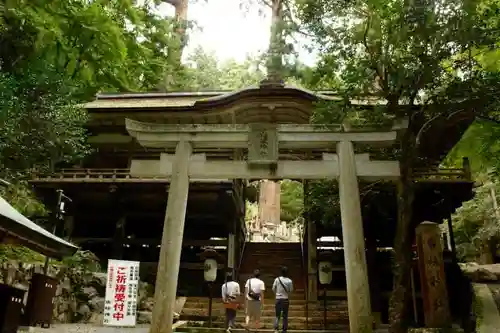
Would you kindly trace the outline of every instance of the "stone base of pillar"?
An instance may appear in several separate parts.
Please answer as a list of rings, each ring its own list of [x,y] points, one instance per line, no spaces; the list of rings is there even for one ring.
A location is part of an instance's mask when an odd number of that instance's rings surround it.
[[[381,313],[379,312],[372,312],[372,315],[375,328],[377,328],[381,326],[382,322],[381,317]]]

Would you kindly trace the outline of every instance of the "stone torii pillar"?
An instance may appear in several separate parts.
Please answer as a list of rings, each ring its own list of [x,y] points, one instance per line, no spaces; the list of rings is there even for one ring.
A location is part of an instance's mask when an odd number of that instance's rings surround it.
[[[350,332],[361,333],[367,333],[372,332],[373,326],[373,319],[371,314],[370,291],[368,280],[368,272],[365,251],[365,245],[358,184],[355,155],[352,142],[348,141],[342,141],[337,144],[337,152],[339,160],[339,191],[342,227],[344,252],[346,276]]]
[[[176,148],[168,197],[162,237],[156,281],[154,299],[155,304],[153,309],[150,333],[172,333],[173,316],[177,290],[178,277],[179,271],[186,212],[189,188],[189,180],[188,169],[189,161],[192,151],[192,147],[190,143],[185,141],[179,141]]]

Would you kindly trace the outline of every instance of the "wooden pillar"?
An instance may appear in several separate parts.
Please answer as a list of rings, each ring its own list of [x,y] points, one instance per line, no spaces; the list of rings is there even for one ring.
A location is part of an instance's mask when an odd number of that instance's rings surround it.
[[[236,222],[234,236],[234,244],[235,252],[234,261],[235,265],[234,276],[235,281],[238,281],[239,275],[239,266],[241,258],[241,251],[243,244],[244,239],[242,239],[242,235],[241,216],[237,216],[236,218]]]
[[[317,283],[318,279],[317,264],[317,240],[316,225],[309,218],[307,221],[306,237],[307,235],[307,268],[308,276],[307,280],[308,286],[307,290],[308,292],[308,301],[317,301],[318,292]]]
[[[369,278],[370,294],[372,314],[375,327],[379,327],[381,323],[381,302],[382,298],[380,286],[380,278],[379,276],[380,272],[378,268],[377,261],[377,243],[375,238],[370,231],[370,234],[366,235],[366,249],[367,247],[366,255],[368,270]]]
[[[234,274],[235,267],[236,249],[235,238],[236,238],[234,233],[232,232],[228,234],[227,245],[227,264],[226,266],[227,270],[231,270]]]
[[[71,238],[74,227],[74,217],[72,216],[64,216],[64,223],[63,234],[63,238],[67,240]]]
[[[123,245],[125,240],[125,229],[126,219],[125,215],[122,215],[117,221],[115,227],[115,231],[113,239],[113,259],[119,260],[123,260],[124,249]]]
[[[365,245],[356,166],[354,150],[352,142],[346,141],[338,142],[337,148],[337,152],[339,159],[339,189],[342,227],[345,263],[347,287],[348,308],[350,327],[350,332],[355,333],[363,333],[372,332],[373,327],[372,320],[370,298],[370,290],[368,280],[368,274],[366,262]]]
[[[152,323],[150,329],[150,333],[172,333],[173,313],[176,300],[177,288],[185,220],[189,188],[188,164],[192,151],[192,147],[189,142],[181,141],[177,144],[174,160],[165,217],[155,289],[154,300],[154,306],[152,316]]]
[[[438,224],[430,222],[423,222],[417,227],[416,232],[419,269],[423,302],[425,323],[428,328],[446,328],[451,326],[451,319],[448,300],[442,250],[440,229]]]

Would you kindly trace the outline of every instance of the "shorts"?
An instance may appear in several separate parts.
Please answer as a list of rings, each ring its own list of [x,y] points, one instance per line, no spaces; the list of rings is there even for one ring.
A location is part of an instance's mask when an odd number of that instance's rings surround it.
[[[261,314],[261,301],[253,300],[247,300],[246,309],[245,308],[246,315],[250,317],[250,319],[256,320],[260,320]]]

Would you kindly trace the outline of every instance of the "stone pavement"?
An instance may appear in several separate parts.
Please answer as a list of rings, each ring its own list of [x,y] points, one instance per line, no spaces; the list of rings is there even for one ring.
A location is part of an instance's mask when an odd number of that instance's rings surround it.
[[[147,333],[149,330],[149,326],[145,326],[139,325],[136,327],[130,328],[110,327],[106,327],[84,324],[63,324],[59,325],[54,325],[47,329],[38,327],[36,328],[30,328],[29,330],[21,329],[17,332],[22,333],[28,332],[33,333]]]
[[[149,333],[149,325],[138,325],[135,327],[128,328],[126,327],[109,327],[99,326],[88,324],[55,324],[47,329],[38,327],[34,328],[21,328],[17,331],[20,333],[88,333]],[[174,332],[177,327],[185,325],[187,323],[184,321],[177,321],[173,326]]]
[[[492,293],[488,285],[484,284],[475,283],[473,284],[479,303],[480,301],[479,310],[480,314],[477,314],[477,323],[478,327],[476,332],[481,333],[491,333],[500,332],[500,313]]]

